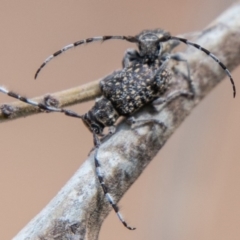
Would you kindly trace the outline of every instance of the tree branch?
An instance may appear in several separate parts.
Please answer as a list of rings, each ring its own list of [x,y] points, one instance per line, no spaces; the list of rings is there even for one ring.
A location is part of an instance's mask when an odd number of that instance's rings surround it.
[[[132,128],[123,121],[118,125],[116,133],[109,139],[102,144],[98,152],[98,157],[99,161],[102,166],[104,181],[108,187],[109,191],[117,202],[123,195],[131,185],[139,176],[144,169],[166,142],[171,135],[200,101],[205,96],[225,77],[224,71],[211,59],[199,51],[189,47],[184,57],[188,59],[196,91],[196,97],[193,101],[180,97],[169,104],[162,106],[156,106],[157,112],[149,105],[134,115],[138,119],[160,119],[168,128],[164,131],[156,124],[149,124],[138,126]],[[92,152],[89,157],[81,167],[57,195],[13,240],[32,239],[30,240],[39,239],[45,240],[56,239],[83,239],[94,240],[98,238],[98,234],[102,223],[110,211],[111,207],[104,197],[102,190],[96,177],[93,157],[95,152]],[[233,6],[212,23],[199,37],[195,42],[207,48],[220,58],[229,69],[233,70],[240,62],[240,3]],[[177,66],[178,73],[173,76],[170,92],[180,89],[187,89],[186,81],[181,73],[185,69],[184,66]],[[229,82],[229,96],[233,93]]]

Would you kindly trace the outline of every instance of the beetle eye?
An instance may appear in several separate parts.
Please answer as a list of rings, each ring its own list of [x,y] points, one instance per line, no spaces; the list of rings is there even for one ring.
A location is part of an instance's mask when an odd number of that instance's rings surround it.
[[[159,55],[161,48],[161,44],[158,44],[157,49],[157,55]]]
[[[99,127],[95,124],[91,124],[91,128],[94,133],[99,134],[100,132],[100,131]]]

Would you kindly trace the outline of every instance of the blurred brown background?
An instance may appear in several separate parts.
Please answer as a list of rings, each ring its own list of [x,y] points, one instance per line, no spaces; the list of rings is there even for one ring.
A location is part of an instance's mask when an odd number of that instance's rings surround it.
[[[100,239],[129,240],[157,239],[172,240],[213,240],[240,239],[240,122],[240,95],[233,101],[231,85],[225,80],[198,106],[174,135],[120,202],[124,216],[137,230],[131,233],[122,226],[113,212],[105,221],[100,234]],[[0,29],[1,35],[0,54],[0,84],[25,95],[31,97],[62,90],[95,80],[121,67],[121,60],[125,50],[133,45],[119,41],[112,41],[102,44],[97,43],[72,50],[51,62],[41,73],[37,81],[33,80],[34,73],[45,58],[65,45],[90,36],[118,34],[133,35],[144,29],[161,27],[170,31],[173,35],[201,30],[234,2],[233,0],[164,0],[114,1],[107,0],[93,1],[35,1],[27,0],[23,1],[1,0]],[[26,224],[49,202],[83,162],[92,146],[92,136],[80,121],[58,114],[41,114],[23,119],[0,124],[1,137],[0,142],[0,239],[11,239]],[[80,113],[86,112],[93,103],[75,106],[74,110]],[[239,68],[233,74],[239,91],[238,81],[240,74]],[[0,95],[0,103],[13,100],[8,97]]]

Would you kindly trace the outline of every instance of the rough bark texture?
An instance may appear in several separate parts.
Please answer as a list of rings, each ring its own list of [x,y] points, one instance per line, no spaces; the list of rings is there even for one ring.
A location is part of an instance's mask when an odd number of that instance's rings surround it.
[[[123,195],[161,148],[171,135],[203,97],[207,95],[226,75],[224,71],[210,58],[203,53],[188,46],[188,50],[184,55],[190,64],[191,74],[196,90],[196,97],[193,101],[181,97],[164,106],[156,106],[156,110],[151,106],[147,106],[134,116],[138,119],[150,119],[155,118],[160,120],[168,127],[164,132],[158,124],[148,124],[132,127],[123,122],[118,126],[115,134],[105,142],[101,146],[98,152],[98,157],[105,178],[105,182],[117,202]],[[59,239],[69,239],[73,240],[82,239],[94,240],[98,238],[98,234],[103,221],[111,209],[102,192],[95,174],[95,168],[93,158],[95,152],[92,152],[89,157],[81,167],[50,203],[14,238],[15,240],[36,239],[48,240]],[[195,42],[203,46],[208,49],[220,58],[223,63],[232,71],[240,62],[240,2],[229,9],[209,26],[202,33]],[[184,65],[177,66],[178,73],[174,75],[169,92],[179,89],[187,89],[186,79],[185,81],[181,71],[185,72]],[[225,90],[231,95],[233,91],[229,82],[229,88]]]

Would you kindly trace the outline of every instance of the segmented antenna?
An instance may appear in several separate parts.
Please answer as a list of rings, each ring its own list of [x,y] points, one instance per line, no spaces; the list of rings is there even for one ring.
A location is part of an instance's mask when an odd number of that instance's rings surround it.
[[[104,181],[104,178],[101,172],[101,166],[97,157],[98,151],[101,144],[96,134],[94,133],[93,133],[95,145],[96,150],[94,156],[94,160],[95,164],[96,172],[98,179],[103,191],[105,196],[110,204],[117,215],[122,224],[128,229],[130,230],[134,230],[137,228],[129,226],[122,216],[119,210],[119,208],[118,206],[113,199],[113,198],[109,192],[108,193],[108,189]]]
[[[19,100],[28,104],[39,108],[42,110],[49,112],[61,112],[67,115],[68,116],[74,117],[82,119],[83,117],[83,116],[76,113],[71,110],[48,105],[41,103],[35,101],[20,95],[14,92],[10,91],[5,88],[1,86],[0,87],[0,92],[1,92],[9,96]]]
[[[80,40],[71,44],[67,45],[61,49],[49,56],[42,64],[38,69],[35,74],[34,78],[36,79],[39,73],[46,64],[54,58],[66,51],[72,48],[79,46],[83,44],[91,43],[92,42],[101,41],[103,42],[107,40],[114,39],[126,40],[132,42],[136,39],[135,38],[130,36],[131,37],[123,36],[100,36],[98,37],[89,38],[82,40]]]
[[[171,36],[169,35],[165,37],[167,38],[163,38],[163,41],[168,41],[173,39],[174,40],[178,40],[186,44],[186,45],[190,45],[203,52],[207,55],[210,56],[213,60],[219,64],[221,68],[225,71],[229,78],[231,82],[233,90],[233,97],[237,96],[236,95],[236,89],[234,81],[230,73],[230,72],[224,64],[212,53],[208,50],[197,44],[189,41],[187,39]]]
[[[149,34],[149,33],[153,35],[159,39],[157,41],[153,40],[153,42],[157,43],[166,42],[170,40],[177,40],[186,44],[186,45],[190,45],[203,52],[207,55],[211,57],[214,61],[218,63],[223,70],[225,71],[229,78],[231,82],[233,90],[233,97],[237,96],[236,95],[236,89],[234,81],[230,73],[230,72],[224,64],[212,53],[210,51],[195,43],[191,42],[184,38],[172,36],[171,37],[170,33],[165,31],[161,29],[158,29],[154,30],[150,30],[144,31],[141,33],[135,36],[102,36],[84,39],[68,45],[59,50],[47,58],[37,70],[35,75],[35,79],[36,79],[39,73],[46,64],[54,58],[64,52],[70,49],[80,45],[98,41],[104,41],[112,39],[126,40],[127,41],[141,44],[141,38],[145,33]]]

